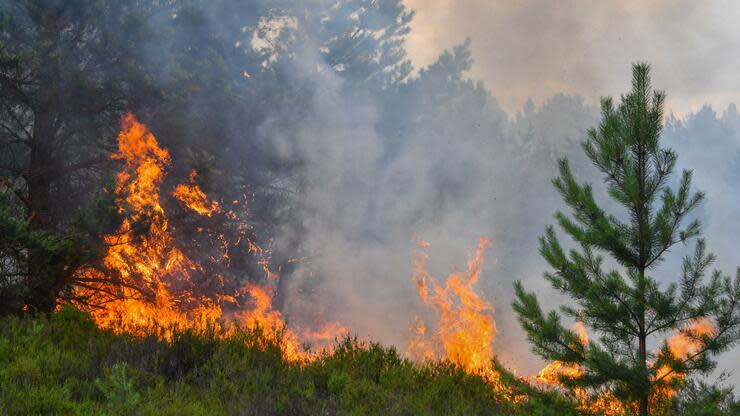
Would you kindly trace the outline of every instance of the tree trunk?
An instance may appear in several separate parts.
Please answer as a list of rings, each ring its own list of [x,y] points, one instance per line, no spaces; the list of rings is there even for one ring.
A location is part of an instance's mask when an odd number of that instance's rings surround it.
[[[53,226],[52,209],[52,183],[56,174],[54,167],[55,162],[52,150],[54,137],[54,116],[42,106],[34,115],[33,139],[29,163],[28,180],[28,199],[29,203],[28,216],[29,226],[34,230],[51,230]],[[28,277],[29,283],[26,304],[32,312],[42,312],[47,313],[53,311],[55,306],[57,279],[53,270],[49,253],[41,247],[29,247],[28,258]]]
[[[27,179],[28,187],[28,222],[31,230],[53,231],[55,226],[52,197],[53,183],[57,178],[58,170],[56,164],[59,157],[55,151],[56,133],[56,121],[61,103],[58,99],[57,92],[59,85],[59,69],[53,54],[58,52],[57,46],[59,33],[58,16],[56,8],[46,6],[41,36],[42,40],[53,46],[46,51],[48,64],[42,67],[40,75],[39,94],[33,104],[33,128]],[[31,311],[46,313],[53,311],[55,307],[58,283],[61,278],[57,274],[63,270],[54,270],[55,260],[49,257],[51,253],[38,243],[34,243],[28,250],[28,289],[26,304]]]
[[[638,175],[639,199],[636,210],[639,234],[639,262],[638,267],[640,279],[638,283],[639,309],[639,354],[640,364],[643,368],[644,384],[640,392],[639,411],[639,416],[647,416],[650,392],[650,384],[649,373],[647,370],[647,358],[645,316],[646,295],[645,270],[647,261],[648,245],[645,237],[647,233],[645,231],[648,227],[649,215],[648,211],[649,197],[646,193],[647,153],[643,140],[638,138],[639,143],[638,148]]]
[[[639,412],[640,416],[648,416],[648,397],[644,397],[640,399],[639,406]]]
[[[639,364],[642,365],[642,369],[644,378],[639,394],[640,399],[639,404],[639,416],[648,416],[648,409],[651,386],[650,376],[648,371],[647,356],[647,337],[645,325],[645,302],[644,267],[640,267],[640,281],[638,285],[640,293],[639,329],[638,342],[639,340]]]
[[[650,391],[649,386],[649,380],[646,380],[645,391],[641,393],[639,404],[639,416],[648,416],[648,408]],[[644,369],[647,369],[647,357],[646,340],[646,336],[641,334],[639,338],[639,353],[640,359]]]

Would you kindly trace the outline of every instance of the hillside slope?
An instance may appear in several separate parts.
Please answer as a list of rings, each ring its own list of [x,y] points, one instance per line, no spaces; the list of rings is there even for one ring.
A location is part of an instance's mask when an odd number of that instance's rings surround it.
[[[86,314],[71,308],[65,308],[48,318],[4,318],[0,323],[0,414],[157,415],[417,415],[460,415],[575,414],[571,405],[559,396],[534,390],[504,372],[501,381],[511,392],[526,399],[517,404],[498,393],[480,377],[470,375],[448,363],[417,365],[402,358],[394,349],[348,339],[338,342],[333,353],[323,354],[313,362],[300,364],[286,362],[281,356],[280,347],[258,333],[240,330],[226,336],[213,331],[196,334],[191,331],[176,331],[169,341],[162,341],[161,328],[152,328],[151,335],[140,337],[99,329]]]

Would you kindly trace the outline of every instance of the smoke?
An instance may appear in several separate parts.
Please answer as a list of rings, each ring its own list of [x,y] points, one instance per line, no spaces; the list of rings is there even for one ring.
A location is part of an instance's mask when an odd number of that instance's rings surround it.
[[[509,309],[513,279],[525,279],[530,287],[545,287],[540,276],[545,267],[537,254],[537,237],[549,220],[559,200],[550,183],[561,150],[576,150],[585,129],[596,121],[596,111],[579,97],[556,95],[539,107],[529,106],[515,119],[510,120],[484,86],[465,79],[472,60],[465,44],[447,52],[405,85],[382,96],[346,94],[347,82],[329,71],[311,75],[316,91],[310,103],[311,113],[293,136],[271,136],[290,157],[298,153],[304,162],[301,172],[303,190],[291,202],[300,223],[286,225],[280,238],[291,240],[300,232],[302,261],[290,277],[285,311],[289,320],[337,319],[360,335],[405,348],[414,315],[426,313],[412,282],[412,254],[418,238],[430,242],[431,274],[442,277],[464,267],[480,236],[492,238],[479,289],[496,307],[496,318],[500,333],[495,350],[506,361],[531,372],[539,366],[523,347],[524,337]],[[303,69],[324,65],[319,56],[304,56]],[[265,122],[266,127],[280,124],[281,113]],[[266,128],[261,134],[274,135],[274,131]],[[582,162],[578,169],[589,169]]]
[[[738,266],[736,237],[740,231],[740,219],[737,215],[737,208],[740,200],[740,120],[735,105],[731,104],[720,114],[708,105],[683,119],[670,119],[664,137],[665,144],[677,150],[679,156],[677,168],[694,170],[694,187],[706,193],[706,200],[699,215],[703,225],[708,248],[717,255],[717,261],[714,266],[733,276]],[[734,348],[718,358],[718,368],[733,372],[728,381],[734,385],[736,390],[740,384],[740,369],[736,359],[739,347]],[[670,268],[677,276],[678,267]],[[671,255],[679,256],[680,251]]]
[[[291,277],[286,311],[289,319],[315,319],[315,314],[341,320],[358,334],[404,347],[414,315],[425,313],[410,281],[412,253],[418,238],[430,242],[431,273],[439,277],[463,268],[479,236],[491,237],[493,244],[487,253],[480,289],[494,305],[498,330],[495,349],[499,357],[522,373],[530,373],[542,367],[527,348],[525,338],[510,309],[513,280],[520,279],[542,296],[546,308],[554,308],[567,301],[551,290],[541,275],[546,268],[537,251],[537,239],[562,203],[550,184],[559,156],[571,159],[577,174],[598,186],[600,181],[579,148],[586,129],[598,122],[598,110],[581,96],[554,94],[537,105],[527,101],[511,118],[485,85],[468,80],[476,75],[467,43],[445,52],[396,91],[384,95],[346,95],[347,80],[327,73],[313,79],[317,92],[311,100],[311,118],[288,147],[306,162],[302,174],[306,187],[301,198],[291,201],[299,212],[300,226],[282,230],[287,239],[302,232],[301,248],[307,257]],[[725,261],[717,266],[733,271],[732,234],[721,220],[730,217],[738,191],[731,176],[738,144],[728,120],[715,118],[710,109],[669,121],[665,143],[678,149],[682,166],[696,170],[696,186],[707,193],[709,203],[702,213],[711,246]],[[623,82],[593,77],[594,67],[571,69],[572,77],[597,92],[624,91],[628,86],[630,59],[625,55],[621,73]],[[674,281],[683,250],[678,250],[658,277],[666,283]],[[544,76],[560,52],[534,51],[544,65],[538,70]],[[678,140],[684,136],[698,136],[713,144],[704,156],[698,156],[700,146]],[[654,80],[658,88],[667,88],[676,81],[657,70]],[[572,92],[577,88],[556,84],[551,92]],[[729,353],[722,360],[720,367],[734,369]],[[318,55],[308,61],[307,67],[325,64]],[[506,97],[509,87],[492,90]],[[590,31],[583,29],[582,42],[587,42]]]
[[[586,11],[600,17],[591,23],[563,12],[555,20],[544,10],[514,9],[502,14],[516,17],[517,28],[492,26],[492,37],[505,32],[495,60],[480,50],[482,35],[450,46],[402,84],[378,92],[360,82],[323,52],[328,38],[311,26],[322,19],[322,2],[307,4],[301,11],[267,9],[265,16],[241,28],[236,23],[213,26],[235,28],[240,48],[259,57],[248,63],[253,97],[282,96],[266,108],[248,107],[261,114],[245,132],[243,120],[233,119],[226,130],[229,152],[269,170],[253,153],[293,167],[277,184],[292,190],[283,201],[291,218],[269,232],[275,247],[300,260],[286,272],[282,308],[289,322],[305,325],[326,320],[338,320],[359,335],[404,348],[414,316],[428,312],[418,298],[412,280],[412,255],[418,238],[430,242],[430,272],[439,278],[462,268],[480,236],[491,238],[493,245],[487,250],[479,290],[494,305],[498,334],[494,347],[500,358],[523,374],[535,372],[543,365],[529,351],[524,335],[511,311],[512,282],[518,278],[538,294],[548,309],[568,301],[552,291],[542,276],[547,267],[538,254],[537,239],[562,203],[551,185],[559,156],[571,159],[577,175],[597,185],[600,181],[579,148],[586,129],[598,122],[598,110],[591,104],[594,96],[618,93],[627,90],[632,51],[605,63],[559,61],[571,50],[595,51],[600,41],[610,44],[631,43],[619,38],[593,36],[593,27],[611,20],[611,9],[589,6]],[[724,270],[732,270],[735,219],[728,224],[738,192],[733,175],[738,144],[734,130],[739,125],[733,109],[722,119],[708,109],[669,121],[665,144],[678,148],[681,167],[696,169],[696,186],[707,193],[708,202],[702,213],[711,247],[719,254]],[[549,39],[561,39],[563,44],[528,45],[523,30],[540,26]],[[670,91],[677,81],[660,69],[665,61],[658,60],[653,83]],[[680,249],[659,274],[667,284],[680,263]],[[634,4],[620,13],[660,13]],[[679,17],[694,13],[688,4],[673,11]],[[267,84],[269,73],[280,73],[281,84]],[[230,16],[212,11],[213,19],[229,22]],[[700,136],[708,145],[698,146],[687,138]],[[202,112],[204,103],[194,102],[192,113]],[[720,367],[733,367],[727,353]],[[485,65],[495,65],[494,75],[484,72]],[[499,104],[500,98],[511,111],[506,113]],[[519,100],[532,95],[538,103]],[[520,67],[536,58],[538,65]],[[445,33],[443,43],[456,38]],[[470,80],[483,77],[485,84]]]
[[[477,63],[472,72],[473,77],[484,80],[495,93],[508,111],[516,111],[530,96],[539,102],[558,92],[584,95],[594,104],[600,95],[620,95],[629,81],[629,71],[621,70],[637,60],[645,60],[652,64],[656,78],[661,80],[661,87],[670,92],[669,105],[673,111],[683,115],[699,110],[706,102],[722,108],[739,97],[740,83],[736,75],[740,66],[737,55],[730,52],[738,49],[740,38],[734,26],[740,12],[738,5],[730,1],[721,1],[713,7],[690,1],[603,1],[571,0],[557,3],[540,0],[501,2],[478,0],[461,2],[442,0],[406,0],[407,4],[418,11],[407,46],[413,61],[423,65],[432,62],[437,54],[468,36],[474,39],[473,50]]]
[[[593,97],[617,94],[629,88],[630,63],[643,58],[655,64],[654,83],[690,108],[696,101],[714,100],[739,86],[728,74],[740,62],[717,51],[736,49],[737,38],[709,24],[725,18],[687,1],[678,4],[629,2],[622,6],[573,1],[557,6],[548,2],[494,4],[490,2],[407,1],[420,12],[407,42],[413,59],[423,63],[412,75],[402,47],[406,25],[397,23],[411,18],[400,2],[307,1],[193,2],[176,13],[153,13],[150,24],[166,32],[168,41],[141,44],[142,54],[156,70],[153,82],[168,86],[172,93],[143,117],[179,163],[198,165],[205,192],[219,192],[227,198],[245,183],[251,195],[250,208],[256,232],[273,243],[277,256],[298,259],[283,271],[282,308],[289,321],[301,324],[337,319],[357,334],[404,348],[414,316],[425,313],[412,281],[412,254],[418,238],[429,242],[430,274],[440,277],[464,268],[480,236],[491,238],[478,288],[494,306],[498,335],[493,347],[499,357],[525,375],[540,369],[510,308],[514,280],[520,279],[552,308],[566,301],[553,292],[541,276],[546,267],[537,250],[537,239],[562,203],[550,183],[560,157],[571,158],[576,175],[598,185],[599,180],[579,149],[586,130],[599,120]],[[740,119],[733,105],[720,117],[709,107],[668,122],[666,144],[678,149],[680,166],[695,169],[695,185],[708,194],[703,213],[710,248],[718,253],[723,270],[733,270],[740,222],[733,211],[740,197],[739,177]],[[676,281],[669,273],[681,265],[678,251],[665,269],[665,282]],[[195,91],[179,90],[201,74],[208,83]],[[728,352],[719,367],[737,369]],[[693,31],[681,30],[695,21],[705,22]],[[445,27],[464,28],[472,33],[449,32]],[[185,173],[192,166],[173,167]],[[706,62],[721,62],[706,69]]]

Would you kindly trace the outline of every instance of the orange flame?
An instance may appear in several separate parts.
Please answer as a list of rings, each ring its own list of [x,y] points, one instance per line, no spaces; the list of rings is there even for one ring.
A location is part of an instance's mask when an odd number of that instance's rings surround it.
[[[479,279],[483,263],[483,253],[490,241],[482,237],[478,244],[476,255],[468,261],[468,271],[450,274],[442,287],[427,271],[428,256],[424,250],[429,246],[426,242],[420,242],[422,250],[417,255],[413,279],[417,286],[419,295],[424,303],[433,306],[438,316],[436,332],[428,337],[424,322],[417,316],[416,331],[417,336],[409,342],[409,351],[412,356],[423,358],[437,358],[441,355],[468,371],[474,371],[489,367],[493,358],[493,349],[492,344],[496,334],[496,329],[493,317],[493,307],[479,296],[472,287]],[[442,351],[435,351],[436,346],[441,346]],[[430,298],[430,288],[433,294]]]
[[[616,416],[625,414],[625,410],[620,401],[609,391],[602,392],[596,396],[589,393],[589,391],[583,388],[577,387],[573,389],[573,393],[579,402],[578,409],[591,414],[600,414],[608,416]],[[535,377],[536,381],[548,386],[561,386],[561,377],[570,378],[576,378],[580,376],[584,373],[583,367],[577,364],[560,362],[556,360],[544,367]],[[588,344],[588,335],[585,327],[582,322],[576,322],[572,329],[577,333],[582,344],[584,345]]]
[[[580,403],[579,408],[590,412],[608,415],[622,415],[627,413],[623,404],[609,391],[603,392],[596,398],[586,390],[581,388],[575,388],[573,392]],[[550,386],[560,386],[560,375],[568,377],[577,377],[583,374],[584,370],[580,365],[562,363],[558,361],[554,361],[542,369],[535,377],[536,381]],[[680,331],[667,340],[668,347],[675,358],[686,358],[697,351],[699,346],[697,341],[687,336]],[[691,322],[686,329],[696,336],[711,335],[715,330],[713,323],[707,317]],[[664,401],[676,394],[676,389],[670,386],[664,385],[659,387],[652,396],[651,407],[660,405],[659,401]],[[668,365],[664,365],[657,371],[654,379],[666,382],[672,379],[684,379],[684,374],[673,372]],[[583,323],[578,322],[574,329],[579,333],[582,343],[587,344],[588,338]]]
[[[132,115],[128,113],[122,120],[122,130],[118,137],[119,150],[111,157],[124,161],[124,168],[118,173],[115,191],[119,212],[124,219],[116,233],[106,236],[104,240],[108,247],[103,262],[107,269],[115,271],[118,277],[108,280],[99,275],[99,285],[88,288],[89,296],[99,301],[102,293],[110,294],[111,298],[103,301],[105,308],[91,310],[92,315],[101,326],[108,327],[119,325],[130,327],[156,323],[164,327],[186,324],[193,320],[212,319],[220,315],[220,308],[206,299],[194,299],[190,294],[170,292],[170,283],[180,282],[189,280],[189,271],[198,267],[176,247],[168,230],[169,222],[160,200],[159,190],[165,171],[171,160],[168,151],[160,147],[151,132]]]
[[[583,370],[579,365],[568,363],[564,363],[556,360],[544,367],[536,376],[536,380],[542,383],[551,385],[558,384],[560,381],[559,377],[562,375],[571,378],[575,378],[583,374]],[[578,334],[581,342],[584,345],[588,343],[588,336],[585,327],[582,322],[576,322],[573,328]]]
[[[160,202],[160,187],[171,160],[167,150],[159,146],[153,134],[130,113],[122,118],[122,129],[118,137],[119,150],[111,157],[125,162],[117,177],[115,192],[119,212],[124,219],[117,232],[104,238],[108,247],[103,263],[115,278],[96,270],[85,270],[76,291],[78,296],[102,307],[89,310],[98,325],[116,330],[143,333],[154,324],[168,331],[164,336],[169,337],[174,327],[203,328],[207,325],[218,325],[228,333],[231,323],[240,322],[251,329],[259,325],[270,339],[278,341],[287,360],[295,361],[311,359],[314,355],[307,353],[293,331],[287,329],[280,312],[272,309],[272,295],[268,284],[277,277],[269,270],[269,253],[249,240],[248,247],[250,252],[260,257],[259,263],[265,273],[267,284],[263,286],[249,283],[243,290],[253,301],[254,307],[225,317],[222,308],[223,303],[236,303],[238,293],[218,293],[214,299],[195,294],[190,283],[191,271],[202,271],[201,266],[186,256],[177,246],[169,230],[169,220]],[[220,204],[210,200],[195,182],[197,171],[191,171],[188,184],[177,185],[172,195],[199,215],[210,216],[220,211]],[[317,340],[328,339],[330,330],[339,331],[343,326],[323,327],[318,333]],[[305,339],[311,341],[314,332],[304,331]],[[228,218],[235,219],[237,215],[229,211]],[[227,248],[221,235],[222,248]],[[334,338],[342,333],[334,332]]]
[[[682,331],[680,331],[667,340],[667,344],[673,356],[679,359],[685,359],[697,352],[700,346],[698,341],[689,337]],[[701,318],[691,322],[684,330],[690,332],[694,335],[699,337],[704,335],[710,336],[715,333],[715,326],[709,318]],[[684,374],[673,372],[667,365],[663,365],[656,373],[656,379],[663,379],[667,381],[676,378],[683,378]],[[670,391],[670,396],[676,392]]]
[[[680,331],[679,333],[672,336],[667,342],[674,356],[684,358],[696,352],[699,347],[698,342],[690,338]],[[715,332],[715,327],[711,320],[705,317],[706,318],[701,318],[690,323],[688,330],[697,336],[712,336]]]
[[[198,186],[195,182],[198,173],[194,170],[191,170],[189,177],[190,184],[181,184],[176,187],[172,194],[176,198],[192,210],[201,215],[210,217],[214,213],[219,211],[219,204],[214,201],[208,201],[208,197],[206,195]]]
[[[519,402],[526,400],[524,396],[513,391],[511,387],[502,383],[498,372],[491,366],[494,355],[493,344],[496,334],[496,328],[493,316],[494,308],[476,293],[473,286],[479,280],[482,269],[484,252],[490,241],[482,237],[478,243],[476,254],[468,260],[467,271],[453,273],[448,276],[443,287],[427,270],[429,257],[426,251],[429,245],[426,241],[419,241],[419,249],[416,254],[413,280],[416,284],[419,296],[424,303],[433,307],[437,317],[433,331],[429,331],[423,319],[417,316],[412,331],[412,336],[408,343],[408,353],[411,358],[420,361],[425,361],[446,359],[463,369],[468,373],[481,376],[501,396],[513,402]]]

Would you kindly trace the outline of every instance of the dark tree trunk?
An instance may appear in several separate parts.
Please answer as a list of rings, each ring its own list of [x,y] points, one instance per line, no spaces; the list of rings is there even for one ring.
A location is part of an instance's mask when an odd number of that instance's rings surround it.
[[[28,195],[28,222],[31,230],[53,231],[55,226],[53,207],[53,183],[59,173],[56,165],[59,155],[54,151],[56,143],[56,123],[60,106],[57,89],[60,87],[58,61],[53,55],[58,52],[59,21],[58,10],[53,7],[45,7],[40,37],[52,47],[45,52],[47,64],[42,67],[36,100],[30,103],[34,113],[30,156],[27,175]],[[56,303],[56,291],[58,276],[54,269],[54,259],[49,258],[50,253],[37,243],[28,248],[28,290],[25,303],[31,312],[47,313],[53,311]]]
[[[639,416],[648,416],[649,393],[649,389],[641,395],[639,403]],[[647,360],[646,337],[644,336],[640,336],[639,343],[639,349],[640,359],[644,367],[647,368]],[[649,379],[647,383],[649,387]]]
[[[52,151],[55,133],[54,128],[54,115],[42,107],[34,116],[33,139],[30,156],[28,176],[29,224],[33,230],[51,230],[54,225],[52,207],[52,183],[56,174],[55,170],[55,157]],[[41,247],[30,247],[28,255],[28,295],[26,303],[32,312],[52,312],[55,306],[57,281],[58,277],[54,272],[48,252]]]

